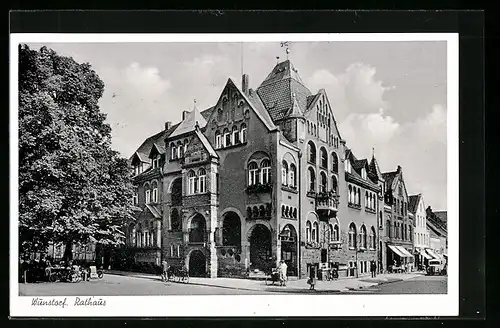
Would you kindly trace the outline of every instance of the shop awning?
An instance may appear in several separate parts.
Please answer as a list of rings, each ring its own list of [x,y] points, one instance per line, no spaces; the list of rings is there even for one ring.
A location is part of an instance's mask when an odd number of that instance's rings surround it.
[[[394,253],[400,257],[406,257],[397,247],[392,245],[388,245],[388,246]]]
[[[403,255],[404,253],[403,257],[407,257],[412,258],[415,257],[403,247],[401,246],[396,246],[400,251]]]
[[[426,252],[434,258],[437,259],[441,259],[441,257],[434,252],[434,251],[430,249],[426,249]]]
[[[421,249],[423,250],[418,250],[416,251],[426,259],[429,260],[433,259],[433,257],[426,253],[425,250]]]

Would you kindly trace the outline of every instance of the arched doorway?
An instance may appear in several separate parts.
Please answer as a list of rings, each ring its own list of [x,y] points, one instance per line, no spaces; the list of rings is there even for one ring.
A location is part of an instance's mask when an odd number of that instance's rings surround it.
[[[206,236],[206,225],[205,218],[199,213],[195,215],[195,216],[191,221],[189,229],[189,242],[192,243],[201,243],[205,242]]]
[[[204,254],[199,250],[196,250],[192,251],[189,257],[189,276],[192,277],[205,277],[206,275],[206,258]]]
[[[239,216],[233,212],[229,212],[225,214],[223,221],[222,236],[222,246],[236,246],[241,247],[241,222]]]
[[[250,260],[251,264],[250,268],[253,270],[258,269],[262,271],[267,271],[271,268],[273,264],[272,253],[272,242],[271,233],[269,229],[265,226],[261,224],[257,224],[252,231],[249,239],[250,245]]]
[[[281,260],[284,260],[287,265],[287,269],[288,275],[293,276],[297,276],[297,235],[295,227],[291,224],[287,224],[280,233],[281,247]]]

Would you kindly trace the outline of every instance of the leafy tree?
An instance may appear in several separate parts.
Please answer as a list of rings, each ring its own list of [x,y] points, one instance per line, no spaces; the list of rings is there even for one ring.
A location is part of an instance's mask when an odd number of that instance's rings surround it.
[[[123,243],[124,236],[122,229],[125,220],[131,218],[132,208],[130,201],[132,194],[131,174],[127,161],[111,149],[111,128],[105,121],[106,115],[99,111],[98,101],[104,92],[104,84],[88,63],[80,64],[70,58],[61,56],[43,46],[38,52],[25,45],[19,45],[19,226],[21,254],[36,251],[44,251],[50,242],[63,242],[66,246],[65,258],[71,258],[71,250],[74,243],[94,242],[105,245],[117,245]]]

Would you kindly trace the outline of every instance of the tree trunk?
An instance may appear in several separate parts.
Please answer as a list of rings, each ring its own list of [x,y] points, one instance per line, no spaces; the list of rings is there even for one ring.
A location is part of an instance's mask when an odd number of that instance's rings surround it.
[[[72,249],[73,243],[71,240],[66,242],[66,245],[63,257],[64,262],[65,261],[69,261],[73,260],[73,254]]]

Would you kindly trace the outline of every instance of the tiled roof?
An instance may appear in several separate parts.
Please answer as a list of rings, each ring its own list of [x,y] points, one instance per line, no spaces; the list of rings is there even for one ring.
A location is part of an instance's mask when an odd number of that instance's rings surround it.
[[[306,108],[309,108],[312,103],[318,98],[319,98],[320,94],[318,93],[319,94],[312,95],[307,97],[306,100]]]
[[[218,158],[218,156],[216,152],[208,140],[202,132],[198,129],[197,130],[196,128],[195,133],[198,137],[206,149],[212,157]]]
[[[378,162],[375,158],[374,156],[373,156],[370,162],[369,167],[370,171],[375,175],[377,179],[382,180],[380,179],[384,179],[379,167]]]
[[[259,96],[256,92],[252,91],[247,97],[250,102],[255,110],[258,112],[263,119],[267,125],[271,126],[273,129],[276,128],[271,117],[265,107],[260,97]]]
[[[150,162],[149,157],[150,152],[153,144],[159,145],[164,145],[164,140],[176,129],[179,124],[177,124],[172,126],[169,130],[164,130],[154,135],[147,138],[136,151],[132,157],[131,155],[130,161],[137,154],[142,162]]]
[[[392,188],[392,185],[394,180],[398,173],[399,172],[396,171],[392,172],[388,172],[382,173],[382,175],[386,183],[386,187],[387,189]]]
[[[293,101],[294,93],[297,103],[303,113],[307,108],[307,98],[312,95],[308,88],[305,87],[298,73],[289,60],[277,64],[271,72],[257,89],[257,93],[260,97],[265,107],[269,113],[273,121],[280,120],[287,117],[292,113]]]
[[[409,212],[415,213],[416,212],[420,197],[420,195],[410,195],[409,198],[409,203],[408,208]]]
[[[437,211],[433,213],[436,215],[445,225],[447,222],[447,211]]]
[[[196,107],[195,107],[179,125],[175,130],[169,137],[173,137],[181,135],[195,130],[195,126],[197,125],[201,128],[205,127],[207,123],[206,119],[204,117]]]
[[[368,161],[365,159],[360,159],[362,160],[358,160],[354,161],[353,166],[353,167],[356,171],[360,171],[362,168],[367,166],[368,165]]]

